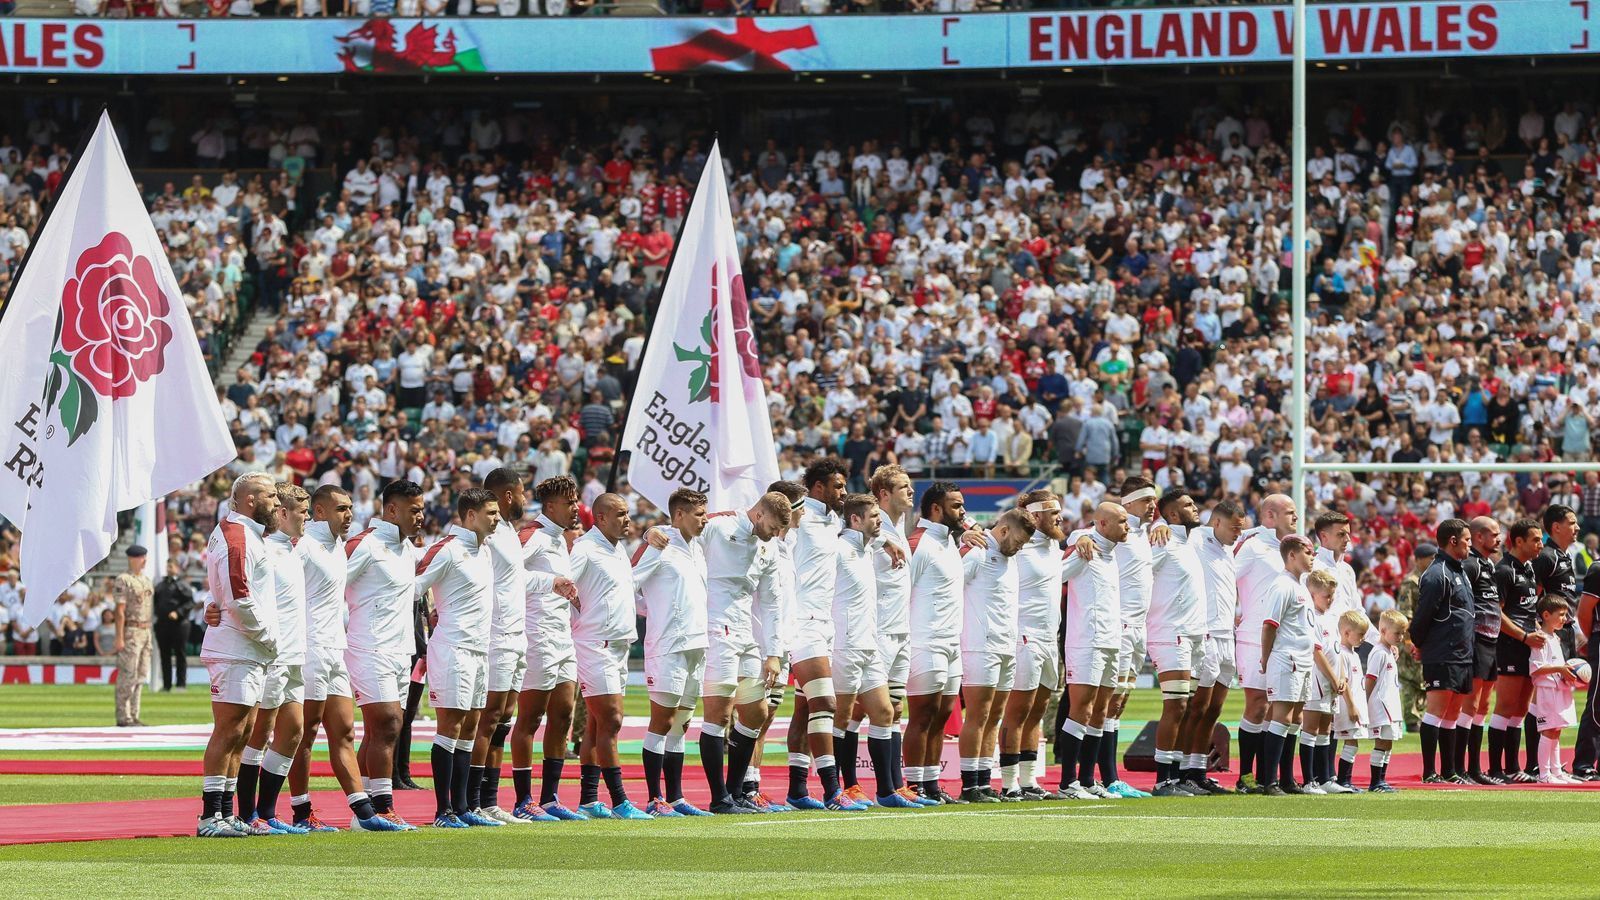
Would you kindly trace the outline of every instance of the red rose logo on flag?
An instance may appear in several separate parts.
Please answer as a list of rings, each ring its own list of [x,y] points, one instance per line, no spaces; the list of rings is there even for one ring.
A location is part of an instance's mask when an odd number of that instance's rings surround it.
[[[47,386],[47,406],[53,408],[59,397],[62,420],[69,432],[69,445],[88,430],[98,416],[98,398],[120,399],[134,395],[141,384],[163,371],[166,347],[174,335],[165,319],[172,305],[162,290],[150,258],[136,254],[125,235],[111,231],[97,245],[79,254],[73,277],[64,285],[57,325],[57,342],[50,361],[55,364]]]
[[[755,339],[751,328],[749,306],[741,272],[730,279],[731,310],[735,332],[735,347],[745,376],[754,379],[762,377]],[[713,327],[710,341],[711,353],[709,385],[710,397],[713,402],[720,402],[718,377],[720,354],[717,338],[717,331]],[[713,287],[710,317],[714,317],[719,300],[715,286],[717,282],[717,267],[713,266],[712,282]]]

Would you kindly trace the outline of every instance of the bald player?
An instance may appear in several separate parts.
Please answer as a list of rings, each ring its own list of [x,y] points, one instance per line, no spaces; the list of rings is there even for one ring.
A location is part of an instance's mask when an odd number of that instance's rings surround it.
[[[1018,585],[1018,634],[1015,672],[1000,729],[1000,765],[1002,776],[1002,798],[1021,800],[1066,799],[1066,795],[1043,788],[1037,780],[1041,745],[1041,724],[1051,697],[1061,689],[1062,660],[1057,637],[1061,626],[1063,543],[1066,536],[1061,523],[1061,500],[1050,490],[1036,490],[1018,497],[1017,505],[1029,519],[1033,532],[1016,557]]]
[[[1106,715],[1115,689],[1121,640],[1119,584],[1115,550],[1128,536],[1128,512],[1119,503],[1103,502],[1095,510],[1091,527],[1071,534],[1062,572],[1067,587],[1066,638],[1064,665],[1069,704],[1061,745],[1061,790],[1073,799],[1114,798],[1118,797],[1093,781]]]
[[[1485,774],[1482,768],[1482,749],[1484,732],[1496,679],[1496,661],[1501,625],[1501,603],[1495,573],[1502,540],[1501,524],[1490,516],[1480,516],[1469,521],[1471,548],[1464,564],[1474,595],[1474,652],[1472,692],[1465,698],[1458,723],[1456,770],[1462,772],[1462,757],[1466,757],[1465,778],[1481,785],[1504,784],[1504,779]],[[1461,731],[1467,728],[1468,740],[1461,740]]]
[[[1260,667],[1262,627],[1271,610],[1271,585],[1285,569],[1279,549],[1283,539],[1297,532],[1298,512],[1293,500],[1284,494],[1272,494],[1263,499],[1259,508],[1260,526],[1244,534],[1234,549],[1238,605],[1235,646],[1237,671],[1245,693],[1245,705],[1239,728],[1240,792],[1248,791],[1255,786],[1255,779],[1251,774],[1262,740],[1267,714],[1267,675]]]
[[[962,696],[965,712],[959,738],[963,783],[962,800],[987,803],[1021,798],[1004,798],[992,788],[992,772],[1002,711],[1007,703],[1015,673],[1018,612],[1018,579],[1014,557],[1032,536],[1032,524],[1024,512],[1012,508],[995,521],[987,547],[962,547],[964,590],[962,637]]]

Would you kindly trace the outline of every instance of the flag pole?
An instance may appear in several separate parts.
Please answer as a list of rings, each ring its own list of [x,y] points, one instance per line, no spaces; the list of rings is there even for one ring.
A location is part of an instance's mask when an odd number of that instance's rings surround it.
[[[23,273],[38,243],[38,237],[42,235],[61,196],[74,174],[79,162],[85,154],[102,118],[109,119],[109,105],[102,104],[100,111],[93,124],[83,132],[48,207],[44,209],[22,258],[14,270],[4,298],[0,302],[0,319],[4,316]],[[116,134],[113,122],[112,133]]]
[[[696,181],[696,189],[690,193],[690,199],[684,210],[662,279],[654,292],[653,303],[647,304],[642,315],[644,322],[644,341],[640,349],[639,362],[641,369],[650,343],[652,330],[650,311],[660,307],[668,277],[673,270],[678,252],[682,245],[683,234],[695,205],[700,181]],[[634,400],[638,392],[638,384],[635,380],[626,400],[613,447],[613,458],[606,482],[607,493],[615,492],[623,452],[622,443]],[[713,146],[720,158],[719,132],[713,132]],[[703,167],[700,178],[705,178],[705,171]]]

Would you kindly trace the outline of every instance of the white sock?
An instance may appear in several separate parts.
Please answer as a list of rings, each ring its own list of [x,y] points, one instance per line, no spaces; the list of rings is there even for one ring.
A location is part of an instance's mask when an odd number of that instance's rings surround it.
[[[310,794],[303,794],[301,795],[292,795],[290,799],[291,805],[292,806],[310,802]]]
[[[1022,787],[1032,787],[1036,785],[1036,759],[1024,759],[1019,761],[1017,768],[1017,776]],[[1005,768],[1002,766],[1002,779],[1005,779]]]

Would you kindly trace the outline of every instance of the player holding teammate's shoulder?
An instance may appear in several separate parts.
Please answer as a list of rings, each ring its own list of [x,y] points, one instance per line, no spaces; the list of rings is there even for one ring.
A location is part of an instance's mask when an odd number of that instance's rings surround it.
[[[1019,798],[1003,798],[992,786],[993,769],[998,767],[998,732],[1015,676],[1018,611],[1018,580],[1015,556],[1032,536],[1032,524],[1023,511],[1014,509],[1002,514],[991,530],[987,547],[963,547],[964,604],[962,638],[962,695],[965,711],[959,739],[963,784],[962,798],[970,802],[1000,802]]]
[[[1200,512],[1192,497],[1179,488],[1164,493],[1158,504],[1159,513],[1172,532],[1169,540],[1152,548],[1153,584],[1148,630],[1149,652],[1155,664],[1163,705],[1156,735],[1157,782],[1155,796],[1195,796],[1194,792],[1180,783],[1186,734],[1181,731],[1194,690],[1194,677],[1203,660],[1202,639],[1206,631],[1206,571],[1198,553]]]
[[[1018,583],[1018,624],[1014,674],[1002,719],[999,760],[1002,779],[1002,799],[1023,800],[1066,799],[1066,795],[1043,788],[1038,781],[1038,761],[1042,756],[1041,724],[1051,697],[1061,690],[1062,663],[1058,635],[1061,627],[1063,589],[1061,544],[1066,537],[1060,519],[1062,509],[1059,498],[1050,490],[1036,490],[1018,497],[1017,506],[1028,518],[1033,532],[1015,558]]]
[[[923,493],[920,518],[908,541],[910,549],[910,657],[904,754],[907,780],[923,797],[943,803],[965,803],[942,790],[939,784],[943,729],[955,707],[961,684],[960,638],[963,591],[963,574],[957,533],[966,519],[964,498],[954,482],[935,481]]]
[[[1060,790],[1072,799],[1110,799],[1118,797],[1094,781],[1103,726],[1116,682],[1122,630],[1116,546],[1128,538],[1128,512],[1119,504],[1104,501],[1095,510],[1092,526],[1069,535],[1061,573],[1067,586],[1063,665],[1068,694],[1068,715],[1062,727]]]

